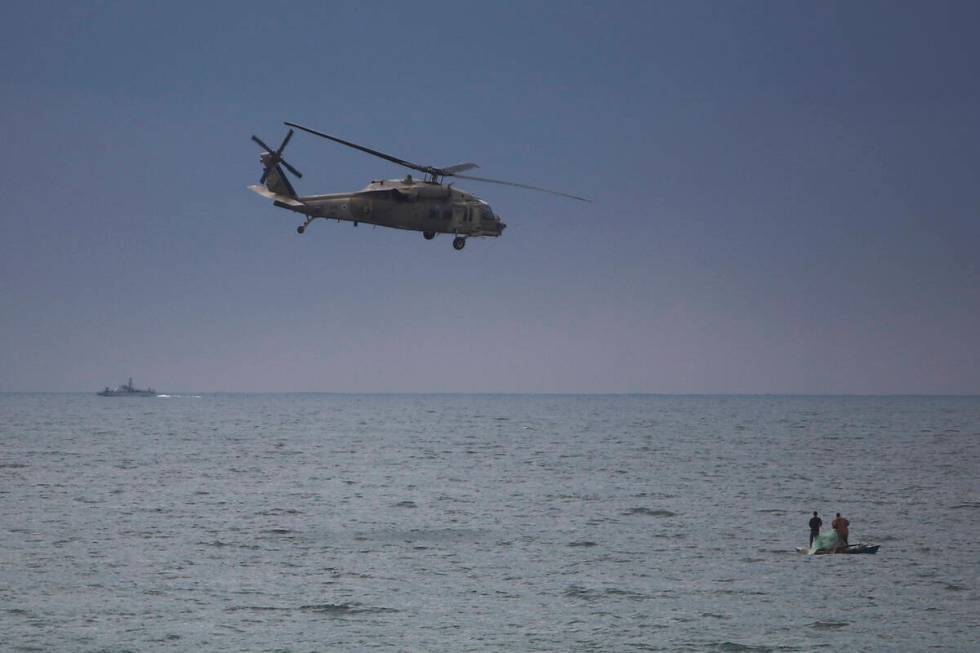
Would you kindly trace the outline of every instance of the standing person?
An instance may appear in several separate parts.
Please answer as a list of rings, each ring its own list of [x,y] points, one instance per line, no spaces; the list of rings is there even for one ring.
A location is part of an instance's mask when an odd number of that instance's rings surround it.
[[[836,517],[832,523],[832,527],[835,531],[842,542],[844,546],[848,546],[848,532],[849,520],[842,517],[840,513],[836,513]]]
[[[819,517],[817,511],[813,511],[813,517],[809,520],[810,534],[810,546],[812,547],[814,539],[819,535],[820,529],[822,525],[822,521]]]

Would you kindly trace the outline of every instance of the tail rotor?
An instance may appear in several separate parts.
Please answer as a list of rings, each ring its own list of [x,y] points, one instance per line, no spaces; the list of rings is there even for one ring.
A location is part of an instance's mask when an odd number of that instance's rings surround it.
[[[264,151],[262,158],[264,166],[263,174],[260,178],[260,183],[265,183],[266,179],[272,170],[280,164],[298,178],[302,178],[302,173],[292,166],[283,158],[282,154],[293,135],[294,130],[290,129],[278,149],[274,150],[256,136],[252,134],[251,139],[259,145]]]
[[[284,172],[283,167],[298,178],[302,178],[303,174],[287,162],[283,157],[283,152],[294,133],[291,128],[278,148],[274,150],[256,136],[252,134],[251,139],[263,149],[260,159],[263,166],[263,171],[259,182],[272,192],[290,197],[295,197],[296,193]]]

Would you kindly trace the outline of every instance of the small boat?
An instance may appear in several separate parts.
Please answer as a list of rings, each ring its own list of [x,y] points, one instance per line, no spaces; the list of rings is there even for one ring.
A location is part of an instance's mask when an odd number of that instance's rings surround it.
[[[157,394],[155,390],[151,388],[144,389],[140,389],[133,386],[132,378],[130,377],[127,384],[121,385],[114,389],[110,389],[108,386],[103,390],[96,393],[100,396],[109,397],[117,397],[121,396],[132,397],[155,397]]]
[[[842,554],[874,554],[878,552],[880,545],[871,545],[862,543],[858,543],[853,545],[841,546],[829,548],[821,548],[813,549],[802,547],[797,548],[797,552],[813,555]]]

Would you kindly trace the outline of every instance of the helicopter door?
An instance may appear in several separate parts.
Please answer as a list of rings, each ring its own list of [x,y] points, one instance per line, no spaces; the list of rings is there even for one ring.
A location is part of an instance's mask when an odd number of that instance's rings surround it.
[[[453,222],[452,226],[456,231],[463,232],[469,231],[470,224],[472,220],[472,210],[469,205],[461,204],[455,204],[453,211]]]
[[[466,209],[465,205],[459,204],[453,204],[453,210],[452,229],[455,231],[461,230],[463,226],[465,217]]]

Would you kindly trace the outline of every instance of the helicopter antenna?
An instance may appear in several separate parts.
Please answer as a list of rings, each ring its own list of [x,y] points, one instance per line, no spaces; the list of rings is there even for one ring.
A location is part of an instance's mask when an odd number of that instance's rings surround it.
[[[562,192],[521,183],[459,174],[460,172],[477,168],[475,163],[463,163],[445,167],[427,166],[405,160],[307,127],[287,121],[284,124],[290,127],[302,130],[402,166],[419,171],[429,176],[430,180],[439,182],[446,177],[455,177],[469,180],[515,187],[547,193],[586,202],[592,202],[586,198]]]

